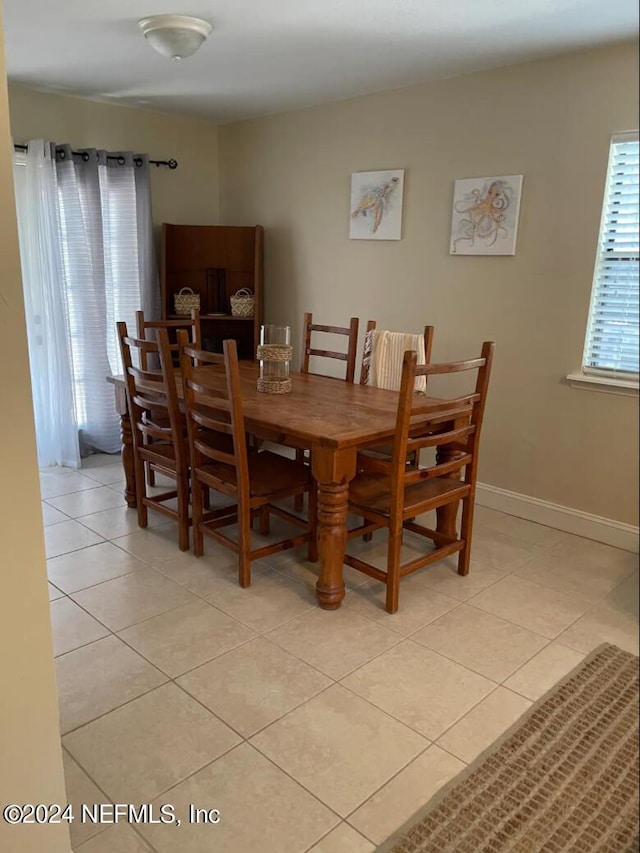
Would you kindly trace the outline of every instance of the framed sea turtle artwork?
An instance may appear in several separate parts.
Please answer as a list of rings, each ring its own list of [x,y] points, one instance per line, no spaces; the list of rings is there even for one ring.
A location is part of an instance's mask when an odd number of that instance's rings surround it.
[[[353,172],[351,178],[350,230],[349,235],[351,239],[386,240],[401,240],[404,170]]]
[[[450,245],[450,254],[461,255],[515,255],[520,205],[523,181],[523,175],[505,175],[490,177],[455,180]]]

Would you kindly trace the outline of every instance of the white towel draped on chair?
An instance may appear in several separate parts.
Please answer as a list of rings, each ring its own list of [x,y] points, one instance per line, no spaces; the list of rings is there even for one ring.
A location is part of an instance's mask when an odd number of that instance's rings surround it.
[[[366,384],[383,389],[400,391],[404,352],[408,350],[415,350],[417,354],[417,364],[422,365],[426,364],[424,339],[423,335],[373,329],[367,333],[364,348],[364,358],[368,360],[369,367]],[[415,386],[415,392],[426,393],[426,377],[416,377]]]

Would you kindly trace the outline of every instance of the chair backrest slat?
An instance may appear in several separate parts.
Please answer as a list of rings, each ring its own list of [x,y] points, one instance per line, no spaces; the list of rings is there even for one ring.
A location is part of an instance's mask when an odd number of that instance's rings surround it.
[[[154,394],[150,394],[145,391],[143,392],[137,392],[134,397],[134,400],[137,406],[144,410],[157,412],[160,409],[167,409],[168,405],[166,395]]]
[[[302,373],[310,373],[309,363],[311,357],[327,358],[346,362],[346,370],[345,381],[353,383],[355,376],[355,367],[357,352],[357,345],[359,322],[358,318],[351,317],[349,327],[342,327],[323,324],[314,324],[312,314],[308,312],[304,314],[303,333],[303,355],[300,369]],[[313,333],[326,333],[346,336],[348,340],[347,352],[340,352],[312,347],[312,337]]]
[[[344,361],[348,361],[348,354],[334,351],[326,350],[322,350],[310,348],[307,352],[307,356],[314,356],[330,358],[339,360]]]
[[[431,364],[426,364],[421,366],[417,366],[416,371],[416,375],[448,374],[482,368],[484,362],[482,358],[464,361],[447,363]]]
[[[412,409],[412,417],[418,417],[425,413],[431,415],[438,413],[446,415],[451,419],[459,415],[461,418],[466,412],[470,412],[474,404],[478,402],[479,398],[477,394],[473,393],[459,397],[443,400],[436,402],[427,398],[416,396]]]
[[[209,385],[200,383],[196,380],[192,380],[192,389],[207,397],[207,404],[218,408],[222,411],[230,411],[230,404],[223,390],[211,388]]]
[[[133,365],[127,369],[128,371],[136,380],[145,382],[149,385],[155,381],[160,382],[162,378],[159,370],[142,369]],[[127,339],[127,343],[135,345],[136,344],[135,340]],[[157,352],[157,347],[151,350],[147,349],[147,352]]]
[[[206,429],[211,429],[224,434],[233,435],[233,428],[230,422],[228,422],[221,416],[213,417],[195,409],[191,414],[192,419],[200,426]],[[216,407],[215,408],[217,412],[224,411]]]
[[[235,466],[235,455],[207,444],[204,442],[196,440],[195,443],[195,448],[210,460],[231,466]]]
[[[447,474],[456,472],[472,461],[471,454],[464,454],[452,461],[441,463],[425,468],[417,470],[407,469],[404,479],[404,483],[405,487],[411,484],[436,477],[441,477]]]
[[[350,327],[342,327],[330,325],[316,324],[312,324],[312,330],[314,331],[345,335],[350,337],[351,331]]]
[[[419,438],[414,438],[410,435],[407,442],[407,448],[409,453],[436,446],[443,446],[447,444],[460,442],[474,432],[475,427],[472,423],[467,426],[438,433],[431,435],[423,436]]]

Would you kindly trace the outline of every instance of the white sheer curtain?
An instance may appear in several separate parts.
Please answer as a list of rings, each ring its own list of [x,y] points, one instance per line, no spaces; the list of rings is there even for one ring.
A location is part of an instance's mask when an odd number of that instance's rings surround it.
[[[47,241],[59,245],[65,296],[67,349],[73,392],[76,436],[83,454],[96,450],[115,453],[120,447],[119,421],[114,408],[113,388],[105,381],[108,374],[121,372],[115,323],[123,319],[131,330],[135,327],[135,311],[143,307],[147,316],[158,317],[160,299],[153,245],[148,161],[145,156],[126,153],[110,154],[92,149],[73,153],[69,146],[57,146],[54,169],[58,219],[56,232],[47,234]],[[34,150],[47,145],[36,141],[28,144],[27,165]],[[25,273],[25,293],[31,288],[31,277]],[[55,461],[41,464],[67,464]]]
[[[66,285],[62,252],[55,161],[51,146],[40,140],[30,144],[28,156],[14,167],[19,234],[32,388],[39,465],[43,467],[54,465],[80,467],[80,453],[74,401]]]

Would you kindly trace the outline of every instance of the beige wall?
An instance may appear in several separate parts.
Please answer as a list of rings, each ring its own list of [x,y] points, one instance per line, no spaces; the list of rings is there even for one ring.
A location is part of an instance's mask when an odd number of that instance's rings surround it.
[[[353,315],[377,319],[380,327],[419,331],[425,322],[436,325],[435,359],[476,355],[484,338],[498,342],[479,472],[483,482],[627,523],[637,524],[637,399],[569,388],[562,378],[579,366],[590,293],[610,134],[638,127],[637,47],[627,45],[407,88],[220,128],[221,220],[227,224],[263,224],[266,229],[266,313],[269,320],[299,325],[304,310],[312,310],[320,321],[338,323]],[[465,177],[522,173],[525,177],[516,257],[453,257],[448,254],[453,179]],[[350,241],[347,236],[351,171],[405,168],[403,240],[397,242]]]
[[[9,122],[0,7],[0,254],[2,273],[0,281],[0,363],[4,366],[0,391],[0,469],[3,477],[0,492],[0,671],[3,675],[0,702],[0,805],[11,803],[64,803],[66,799],[62,767],[47,588],[26,337],[14,207]],[[0,850],[24,853],[63,853],[70,850],[67,827],[10,826],[0,819]]]
[[[176,171],[163,167],[152,167],[152,200],[154,223],[159,224],[165,221],[178,224],[217,224],[219,192],[218,179],[218,130],[214,125],[202,121],[116,106],[74,97],[44,93],[12,85],[9,90],[11,126],[14,142],[22,143],[31,138],[43,138],[60,143],[69,143],[77,147],[97,147],[113,150],[130,150],[148,153],[152,159],[176,159],[179,165]]]

